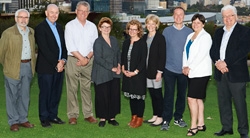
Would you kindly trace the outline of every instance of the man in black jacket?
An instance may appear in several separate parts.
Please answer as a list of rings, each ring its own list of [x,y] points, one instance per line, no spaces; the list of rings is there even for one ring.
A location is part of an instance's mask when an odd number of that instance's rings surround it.
[[[226,134],[233,134],[233,122],[232,103],[236,104],[235,105],[238,122],[238,131],[242,138],[248,138],[248,134],[249,130],[247,109],[246,100],[246,84],[249,80],[249,76],[247,62],[247,57],[250,47],[250,42],[249,35],[250,37],[250,32],[249,28],[243,26],[237,23],[237,12],[236,8],[230,5],[228,5],[223,7],[221,11],[223,19],[225,26],[218,29],[215,33],[212,46],[210,51],[210,55],[212,59],[215,64],[215,72],[214,77],[217,82],[218,99],[220,118],[222,126],[222,130],[213,134],[218,136],[222,136]]]
[[[58,116],[58,107],[60,100],[62,89],[64,73],[64,65],[66,64],[67,52],[65,44],[64,36],[64,32],[62,26],[56,23],[57,18],[58,20],[59,11],[58,7],[54,4],[49,4],[45,13],[47,18],[42,22],[35,28],[35,36],[36,42],[38,46],[38,54],[36,66],[36,71],[38,74],[38,82],[40,91],[39,98],[39,116],[41,123],[42,127],[51,127],[50,123],[61,124],[65,124]]]

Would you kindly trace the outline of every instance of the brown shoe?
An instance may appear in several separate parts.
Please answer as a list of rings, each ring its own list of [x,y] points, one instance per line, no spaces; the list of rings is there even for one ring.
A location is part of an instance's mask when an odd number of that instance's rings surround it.
[[[27,128],[33,128],[34,126],[34,124],[31,124],[31,123],[27,121],[27,122],[19,124],[21,126]]]
[[[86,121],[90,123],[97,123],[98,121],[92,116],[89,117],[84,119]]]
[[[75,118],[70,118],[69,120],[69,124],[73,125],[77,124],[77,119]]]
[[[11,124],[10,130],[14,132],[15,132],[19,131],[19,127],[18,124],[13,124],[12,126]]]
[[[135,124],[137,117],[137,115],[133,115],[131,118],[131,120],[128,124],[129,126],[133,126]]]
[[[131,125],[132,128],[137,128],[141,126],[143,122],[143,118],[139,117],[138,116],[135,123],[132,127]]]

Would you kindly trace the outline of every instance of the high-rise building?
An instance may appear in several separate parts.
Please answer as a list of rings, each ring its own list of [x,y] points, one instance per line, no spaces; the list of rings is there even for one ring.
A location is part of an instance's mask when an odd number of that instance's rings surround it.
[[[6,8],[6,12],[14,12],[19,9],[18,2],[18,0],[12,0],[12,3],[7,4]]]
[[[190,6],[195,4],[200,1],[198,0],[186,0],[187,5],[191,5]]]
[[[19,9],[28,9],[32,8],[37,4],[42,2],[40,1],[44,1],[42,0],[12,0],[12,3],[7,4],[6,8],[6,12],[14,12]]]
[[[222,0],[221,3],[221,4],[225,5],[229,5],[231,0]]]
[[[0,0],[0,10],[5,12],[6,10],[6,4],[12,3],[12,0]]]
[[[144,14],[144,12],[146,8],[146,4],[145,0],[122,0],[122,11],[129,14]]]
[[[250,0],[246,0],[246,5],[249,6],[250,6]]]
[[[148,9],[157,9],[159,6],[159,0],[146,0],[147,8]]]
[[[20,10],[20,8],[28,9],[34,7],[35,3],[39,1],[37,0],[18,0],[18,5]]]
[[[121,13],[122,11],[122,0],[110,0],[110,13],[114,14],[117,13]]]
[[[93,8],[93,11],[98,12],[109,12],[110,8],[110,0],[92,0],[92,3],[91,4]]]
[[[158,3],[160,4],[158,5],[164,9],[168,8],[167,7],[167,2],[165,1],[161,1]]]
[[[122,12],[122,0],[84,0],[87,1],[90,5],[92,13],[93,12],[109,12],[115,14],[113,13],[117,13]],[[75,11],[76,6],[79,1],[82,1],[80,0],[71,0],[72,4],[71,2],[71,11]]]

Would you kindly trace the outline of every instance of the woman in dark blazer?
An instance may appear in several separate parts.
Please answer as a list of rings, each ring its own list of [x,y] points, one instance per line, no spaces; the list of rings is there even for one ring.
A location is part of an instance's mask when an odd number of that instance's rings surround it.
[[[132,117],[131,121],[129,122],[129,126],[133,128],[136,128],[141,126],[143,121],[143,116],[145,105],[146,83],[146,64],[147,50],[147,46],[146,41],[142,39],[143,34],[143,30],[142,25],[139,21],[135,20],[132,20],[126,24],[126,33],[128,33],[130,37],[124,41],[122,50],[121,63],[123,75],[122,89],[124,93],[124,95],[130,99],[130,106]]]
[[[92,72],[92,81],[94,82],[95,94],[96,94],[95,99],[95,105],[96,117],[100,118],[99,127],[104,127],[106,123],[106,120],[108,120],[108,123],[118,127],[119,123],[115,120],[115,116],[120,113],[120,72],[121,74],[120,58],[121,54],[116,37],[110,36],[111,29],[113,24],[110,18],[104,17],[99,21],[98,28],[101,34],[95,41],[93,48],[94,58]]]
[[[148,34],[145,34],[143,38],[147,43],[148,50],[147,63],[147,87],[149,91],[151,97],[152,103],[153,113],[153,117],[148,120],[143,121],[147,123],[152,123],[151,126],[156,126],[161,125],[161,124],[163,120],[162,118],[163,106],[162,83],[162,74],[165,66],[166,56],[166,44],[165,39],[163,35],[157,32],[157,30],[159,27],[160,22],[159,17],[153,14],[149,14],[146,18],[145,22],[147,30],[148,30]]]

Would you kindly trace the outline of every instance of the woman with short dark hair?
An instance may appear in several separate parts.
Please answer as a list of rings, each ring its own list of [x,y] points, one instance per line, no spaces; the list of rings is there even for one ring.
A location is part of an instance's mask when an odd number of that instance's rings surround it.
[[[187,136],[191,136],[195,135],[199,131],[205,131],[206,127],[204,121],[204,105],[203,101],[206,97],[206,90],[209,79],[212,74],[212,62],[209,54],[212,43],[211,36],[203,28],[205,23],[205,19],[203,15],[199,14],[195,14],[192,18],[192,28],[194,32],[188,35],[184,49],[183,56],[183,74],[188,76],[188,92],[187,96],[191,119],[191,125],[188,131]]]

